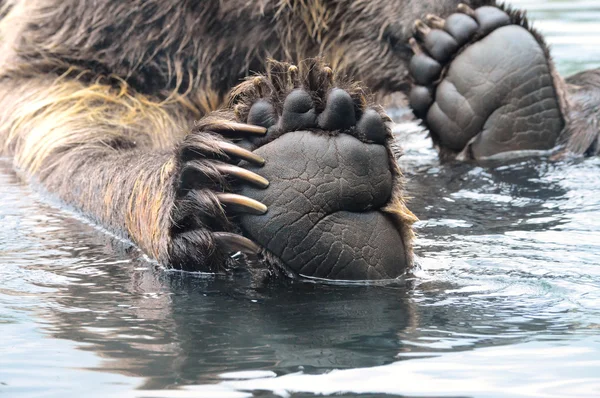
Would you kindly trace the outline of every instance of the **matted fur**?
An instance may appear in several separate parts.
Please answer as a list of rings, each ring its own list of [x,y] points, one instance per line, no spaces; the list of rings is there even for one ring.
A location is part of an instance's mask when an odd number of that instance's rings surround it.
[[[600,154],[600,105],[600,69],[584,71],[566,79],[568,94],[568,99],[570,104],[569,113],[569,123],[563,136],[563,142],[567,151],[574,154],[591,156]]]

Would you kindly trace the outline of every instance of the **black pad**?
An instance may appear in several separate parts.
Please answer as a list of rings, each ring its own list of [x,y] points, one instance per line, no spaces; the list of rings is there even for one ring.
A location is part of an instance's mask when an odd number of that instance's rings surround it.
[[[364,113],[357,125],[358,132],[371,142],[384,145],[388,137],[385,124],[378,112],[373,109],[367,109]]]
[[[475,12],[475,17],[478,22],[480,26],[479,32],[484,35],[486,35],[498,28],[510,24],[510,17],[506,13],[499,9],[495,7],[487,6],[478,8]]]
[[[429,85],[440,77],[442,67],[438,62],[425,54],[416,54],[411,60],[409,67],[410,72],[417,84],[424,85]]]
[[[455,54],[458,49],[458,44],[451,35],[444,31],[438,29],[434,29],[426,36],[424,46],[432,57],[441,63],[445,63]]]
[[[479,27],[476,21],[472,18],[465,14],[457,13],[451,15],[446,21],[444,29],[453,36],[459,46],[461,46],[468,42],[474,34],[478,31]]]
[[[411,90],[409,98],[410,102],[410,106],[412,107],[416,117],[422,118],[425,117],[428,110],[434,100],[431,90],[429,88],[422,86],[414,86]]]
[[[336,130],[346,129],[356,124],[356,118],[354,108],[354,102],[350,95],[345,91],[338,88],[333,88],[328,96],[325,110],[318,116],[318,126],[323,129],[331,131]]]
[[[347,134],[332,136],[299,131],[286,134],[257,149],[256,153],[269,160],[259,171],[255,166],[244,164],[248,169],[257,171],[271,182],[268,189],[263,190],[248,186],[242,188],[241,194],[258,200],[270,208],[264,216],[244,215],[240,217],[240,224],[247,236],[277,256],[295,271],[303,275],[334,279],[371,279],[394,278],[402,274],[407,268],[406,251],[401,234],[389,216],[377,209],[386,204],[394,188],[393,175],[390,169],[387,150],[383,145],[366,144]]]
[[[281,120],[281,129],[284,131],[294,131],[309,128],[313,128],[317,126],[317,117],[314,108],[314,104],[310,95],[305,91],[301,89],[296,89],[289,94],[285,100]]]

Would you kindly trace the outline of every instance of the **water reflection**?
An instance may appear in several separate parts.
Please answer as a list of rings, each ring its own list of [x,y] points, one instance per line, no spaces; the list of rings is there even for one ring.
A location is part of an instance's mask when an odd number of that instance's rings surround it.
[[[406,330],[417,326],[412,302],[402,286],[384,288],[320,286],[309,284],[256,283],[248,274],[233,277],[197,275],[165,271],[138,258],[138,253],[124,243],[109,239],[91,226],[72,220],[69,215],[33,201],[29,197],[34,196],[5,169],[0,182],[6,188],[1,199],[13,209],[4,207],[1,218],[5,221],[20,213],[33,214],[21,221],[3,223],[4,233],[12,238],[2,245],[1,266],[18,267],[23,272],[15,273],[5,268],[3,274],[11,277],[14,284],[2,282],[2,305],[20,307],[20,294],[35,295],[35,300],[44,305],[31,307],[37,322],[43,324],[43,334],[77,343],[80,350],[93,352],[103,360],[90,368],[144,378],[141,388],[159,389],[184,384],[216,382],[220,373],[256,369],[275,370],[280,374],[297,371],[302,367],[307,371],[318,373],[331,369],[381,365],[393,362],[404,344],[399,336]]]
[[[119,374],[142,390],[163,390],[183,386],[222,383],[223,373],[245,378],[257,370],[279,376],[295,374],[325,375],[333,369],[346,370],[384,366],[422,358],[517,344],[531,340],[558,341],[573,333],[579,334],[593,331],[598,319],[581,302],[573,303],[586,289],[572,286],[585,278],[556,269],[557,275],[536,274],[534,255],[527,254],[528,267],[516,267],[508,260],[495,258],[487,265],[481,240],[487,232],[502,250],[519,250],[500,238],[512,232],[568,227],[570,221],[564,208],[570,194],[561,178],[553,179],[552,166],[523,164],[523,170],[476,170],[460,167],[410,175],[414,210],[432,216],[421,221],[419,250],[423,263],[417,276],[392,286],[339,286],[259,281],[244,273],[230,277],[186,274],[166,271],[143,260],[135,249],[43,203],[6,168],[0,173],[3,207],[0,213],[3,222],[1,306],[18,310],[3,322],[16,325],[32,321],[41,326],[41,336],[72,342],[82,354],[73,353],[70,362],[50,362],[52,368],[63,375],[89,351],[98,359],[79,366],[93,370],[100,376],[91,383],[105,383],[106,374]],[[529,225],[518,220],[541,216],[545,221]],[[13,354],[3,365],[8,369],[16,367],[17,359]],[[590,276],[589,289],[597,289],[599,279]],[[238,384],[222,384],[232,390]],[[411,161],[411,150],[404,161]],[[457,226],[453,218],[465,224]]]

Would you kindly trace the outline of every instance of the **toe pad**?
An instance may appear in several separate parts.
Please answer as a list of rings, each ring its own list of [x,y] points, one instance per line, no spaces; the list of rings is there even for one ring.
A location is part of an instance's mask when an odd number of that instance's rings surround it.
[[[314,103],[310,95],[305,91],[301,89],[296,89],[289,94],[285,100],[282,114],[280,127],[285,132],[317,127],[317,116],[314,107]]]
[[[378,112],[373,109],[367,109],[357,125],[357,129],[360,134],[368,140],[374,143],[384,145],[388,137],[387,129],[384,122]]]
[[[268,128],[275,124],[277,120],[276,112],[274,108],[270,103],[265,100],[259,100],[252,106],[249,112],[248,117],[247,123]]]
[[[331,90],[328,96],[325,110],[318,116],[318,126],[325,130],[333,130],[346,129],[356,124],[356,118],[354,108],[354,102],[350,95],[344,90],[337,88]]]

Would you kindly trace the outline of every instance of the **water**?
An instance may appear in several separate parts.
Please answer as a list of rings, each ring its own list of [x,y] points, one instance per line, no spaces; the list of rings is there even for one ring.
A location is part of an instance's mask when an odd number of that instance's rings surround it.
[[[415,277],[392,286],[334,286],[294,283],[258,283],[246,275],[226,276],[197,275],[166,271],[146,262],[127,243],[112,239],[72,214],[52,206],[15,176],[7,162],[0,163],[0,395],[12,397],[260,397],[283,396],[305,397],[335,393],[346,396],[541,397],[600,397],[600,158],[572,160],[559,163],[529,161],[492,170],[465,166],[440,166],[423,133],[400,128],[399,138],[407,149],[401,163],[407,174],[412,209],[420,218],[416,251],[420,267]],[[523,1],[552,45],[559,69],[565,74],[600,64],[599,2],[588,1]]]

